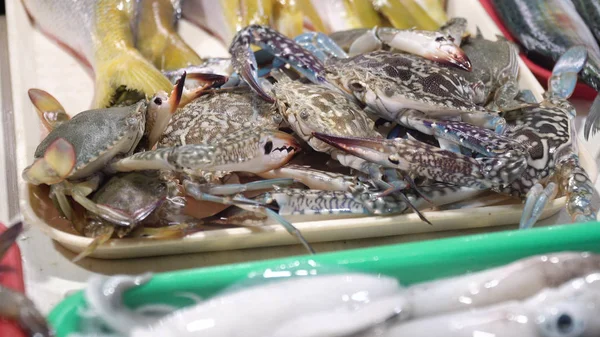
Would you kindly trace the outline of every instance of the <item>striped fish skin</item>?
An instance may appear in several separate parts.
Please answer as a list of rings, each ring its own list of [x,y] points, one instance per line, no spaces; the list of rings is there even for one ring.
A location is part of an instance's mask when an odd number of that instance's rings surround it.
[[[583,20],[570,0],[493,0],[492,2],[508,30],[519,42],[529,57],[541,65],[551,69],[557,59],[571,47],[577,45],[585,45],[588,49],[588,61],[584,69],[580,74],[580,79],[596,90],[600,90],[600,48],[592,33]]]
[[[586,23],[588,27],[594,35],[597,41],[600,42],[600,1],[596,0],[571,0],[575,6],[578,12]]]

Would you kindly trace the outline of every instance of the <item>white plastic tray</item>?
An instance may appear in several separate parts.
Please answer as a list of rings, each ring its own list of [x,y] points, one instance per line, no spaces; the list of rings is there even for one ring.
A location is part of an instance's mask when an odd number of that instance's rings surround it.
[[[11,14],[15,16],[9,22],[9,42],[14,102],[16,131],[18,136],[17,153],[17,168],[20,173],[32,160],[35,149],[43,135],[41,125],[26,93],[29,88],[36,87],[46,90],[54,95],[71,114],[89,108],[93,93],[93,82],[91,77],[76,60],[30,25],[24,10],[18,4]],[[432,222],[433,226],[426,225],[414,214],[386,217],[367,217],[304,222],[293,222],[310,242],[320,242],[428,233],[439,236],[437,232],[516,224],[522,212],[522,205],[506,205],[463,210],[425,212],[426,217]],[[216,230],[195,234],[183,239],[158,241],[125,239],[111,241],[94,252],[93,257],[111,259],[162,255],[296,244],[295,240],[279,225],[269,225],[259,230],[251,230],[243,228]],[[40,188],[31,188],[20,179],[20,205],[27,222],[37,226],[54,240],[73,252],[81,252],[93,240],[76,234],[65,221],[59,219],[47,197],[47,190]],[[478,25],[485,37],[492,38],[500,32],[477,0],[448,0],[448,11],[451,16],[467,17],[472,33]],[[227,56],[226,49],[215,40],[187,22],[181,22],[180,34],[203,56]],[[520,86],[531,90],[541,99],[542,88],[528,69],[521,63],[520,76]],[[541,218],[546,218],[558,212],[564,207],[565,198],[559,198],[549,204]],[[585,153],[581,153],[583,165],[594,180],[597,175],[596,163]]]

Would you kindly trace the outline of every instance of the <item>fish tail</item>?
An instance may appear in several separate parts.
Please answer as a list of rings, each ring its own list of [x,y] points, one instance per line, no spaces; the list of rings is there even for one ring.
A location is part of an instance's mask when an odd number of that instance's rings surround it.
[[[178,1],[162,0],[152,0],[148,1],[140,2],[136,5],[136,12],[133,31],[135,39],[135,46],[143,56],[155,65],[160,71],[166,71],[183,68],[188,66],[201,64],[202,60],[194,50],[178,35],[176,27],[179,19],[180,10]]]
[[[98,65],[96,73],[96,91],[94,101],[95,108],[104,108],[113,105],[120,94],[126,92],[133,92],[142,95],[146,97],[150,97],[160,91],[169,92],[172,88],[171,82],[157,69],[145,59],[136,51],[132,49],[125,52]]]
[[[592,137],[600,128],[600,95],[597,95],[592,104],[588,113],[584,126],[584,136],[587,141],[591,135]]]
[[[179,69],[193,65],[197,65],[202,64],[203,61],[194,50],[192,50],[178,35],[174,35],[168,37],[164,50],[159,60],[155,60],[154,63],[160,69],[164,71]],[[160,62],[160,66],[156,64]]]

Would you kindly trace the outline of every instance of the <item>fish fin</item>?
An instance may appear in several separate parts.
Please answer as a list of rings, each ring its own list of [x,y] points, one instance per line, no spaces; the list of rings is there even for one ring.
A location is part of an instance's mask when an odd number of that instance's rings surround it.
[[[100,108],[108,107],[114,104],[117,97],[123,92],[142,95],[148,98],[160,91],[169,92],[172,88],[171,82],[157,69],[134,50],[129,50],[119,56],[100,63],[96,72],[96,86],[94,102],[95,107]]]
[[[70,118],[64,108],[56,98],[44,90],[32,88],[28,90],[28,95],[38,114],[38,116],[47,130],[52,131],[57,126],[69,120]]]
[[[591,135],[592,136],[596,134],[600,128],[600,95],[597,95],[592,104],[589,111],[585,122],[584,129],[584,136],[587,141]]]
[[[161,70],[169,70],[178,69],[192,65],[197,65],[202,64],[203,60],[178,36],[169,36],[167,43],[161,57],[162,61]]]

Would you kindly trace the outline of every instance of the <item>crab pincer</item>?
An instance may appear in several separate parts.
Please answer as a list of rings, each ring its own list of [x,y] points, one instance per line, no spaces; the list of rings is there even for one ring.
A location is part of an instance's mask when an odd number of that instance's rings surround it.
[[[451,35],[440,32],[417,30],[403,30],[387,27],[377,27],[371,30],[368,30],[351,44],[348,52],[352,56],[376,50],[373,46],[381,45],[383,44],[398,50],[423,57],[435,62],[467,71],[471,71],[472,67],[471,63],[467,55],[455,41]]]
[[[255,44],[271,53],[277,58],[289,64],[295,69],[314,83],[323,83],[326,81],[324,76],[325,66],[321,61],[308,51],[284,35],[266,26],[256,25],[251,25],[239,31],[234,38],[229,50],[232,56],[232,63],[233,67],[250,86],[264,99],[270,102],[274,102],[274,99],[262,88],[258,82],[258,68],[255,57],[250,48],[250,45]]]

